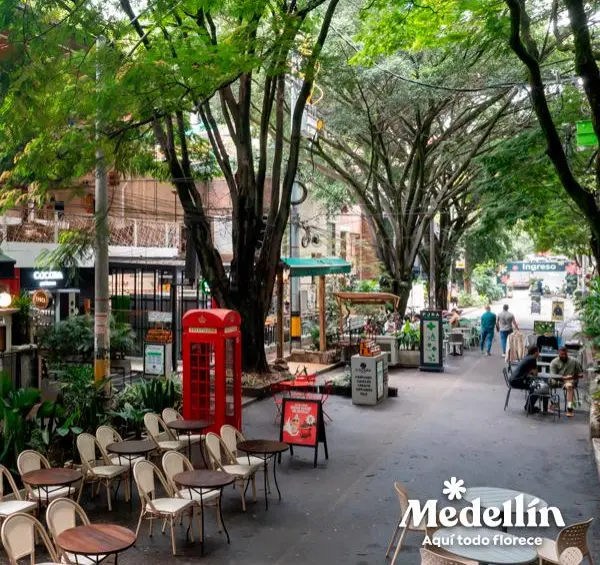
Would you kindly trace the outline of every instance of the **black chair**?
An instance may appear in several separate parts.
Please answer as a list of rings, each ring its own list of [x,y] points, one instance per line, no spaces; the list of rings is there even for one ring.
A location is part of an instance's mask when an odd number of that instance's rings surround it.
[[[530,400],[532,395],[536,395],[541,405],[543,405],[543,400],[546,399],[554,405],[553,416],[553,420],[556,421],[556,415],[560,420],[560,397],[546,382],[536,381],[534,377],[533,380],[532,385],[528,391],[525,405],[527,418],[529,416]],[[544,384],[546,388],[542,388]]]
[[[505,401],[504,410],[505,411],[506,410],[509,403],[510,396],[512,389],[511,384],[510,386],[509,369],[505,366],[502,371],[506,385],[508,389]]]

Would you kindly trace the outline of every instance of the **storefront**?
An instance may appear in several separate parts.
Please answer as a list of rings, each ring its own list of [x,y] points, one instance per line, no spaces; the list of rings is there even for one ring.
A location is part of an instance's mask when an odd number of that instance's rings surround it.
[[[38,299],[34,304],[34,325],[37,330],[54,324],[69,317],[84,313],[84,301],[93,299],[94,283],[94,268],[79,268],[72,272],[66,269],[58,270],[31,268],[20,268],[19,272],[21,289],[28,292],[32,295],[37,292]],[[48,299],[41,299],[44,295]]]

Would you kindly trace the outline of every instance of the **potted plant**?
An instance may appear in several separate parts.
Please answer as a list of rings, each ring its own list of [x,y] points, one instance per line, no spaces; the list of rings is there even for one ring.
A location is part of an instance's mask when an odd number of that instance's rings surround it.
[[[420,340],[420,330],[411,326],[410,322],[406,321],[403,327],[397,335],[398,350],[398,365],[402,367],[406,367],[415,368],[420,366],[420,354],[419,350]]]

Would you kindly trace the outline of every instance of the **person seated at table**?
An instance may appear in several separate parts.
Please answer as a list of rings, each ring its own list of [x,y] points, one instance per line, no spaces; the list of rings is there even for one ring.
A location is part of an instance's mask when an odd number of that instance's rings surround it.
[[[509,382],[512,389],[530,390],[532,385],[533,379],[538,375],[537,360],[539,356],[539,349],[535,346],[531,346],[527,353],[514,369]],[[525,409],[531,413],[539,412],[540,410],[536,405],[538,398],[536,394],[529,394],[529,403],[525,405]],[[547,410],[547,399],[544,399],[545,404],[544,409]]]
[[[566,392],[567,404],[567,417],[573,417],[574,388],[577,386],[577,380],[583,376],[583,369],[581,365],[576,359],[569,357],[567,348],[563,346],[558,349],[558,357],[552,360],[550,367],[550,373],[563,376],[562,384]],[[560,385],[560,381],[553,381],[553,385]]]
[[[449,323],[451,328],[458,328],[460,324],[460,312],[455,308],[453,308],[450,315],[449,319]]]

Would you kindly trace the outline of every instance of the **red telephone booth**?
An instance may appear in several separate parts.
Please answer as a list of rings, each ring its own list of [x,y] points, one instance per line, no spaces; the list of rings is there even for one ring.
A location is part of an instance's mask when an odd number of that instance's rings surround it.
[[[200,419],[214,421],[214,426],[209,430],[219,433],[222,425],[230,424],[241,430],[241,334],[240,329],[241,319],[239,313],[225,309],[189,310],[183,317],[183,415],[185,419]]]

